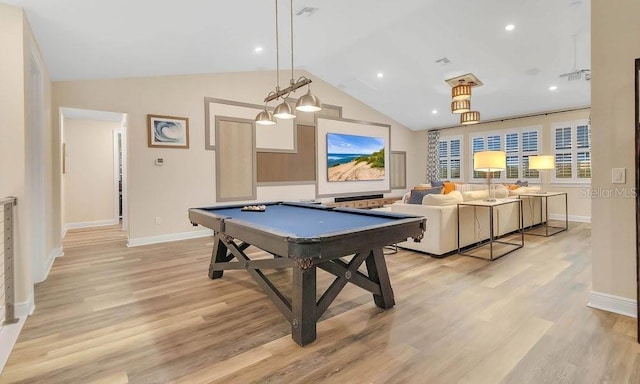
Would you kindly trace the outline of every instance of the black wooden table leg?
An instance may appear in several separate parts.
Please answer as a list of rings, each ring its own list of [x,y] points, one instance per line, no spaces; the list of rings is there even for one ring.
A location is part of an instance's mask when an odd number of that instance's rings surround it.
[[[380,295],[373,294],[374,301],[377,306],[381,308],[386,309],[393,307],[395,303],[393,292],[391,285],[387,268],[382,249],[378,248],[371,251],[366,260],[366,264],[370,280],[379,284],[381,293]]]
[[[221,262],[225,262],[229,261],[229,257],[227,255],[227,249],[226,245],[222,242],[217,234],[216,234],[214,238],[214,243],[212,255],[210,263],[209,272],[209,279],[215,279],[223,277],[223,270],[215,271],[212,268],[215,263]]]
[[[316,266],[313,265],[307,269],[303,269],[299,267],[293,267],[292,298],[292,310],[293,314],[292,327],[292,337],[295,342],[302,346],[313,342],[316,338]]]

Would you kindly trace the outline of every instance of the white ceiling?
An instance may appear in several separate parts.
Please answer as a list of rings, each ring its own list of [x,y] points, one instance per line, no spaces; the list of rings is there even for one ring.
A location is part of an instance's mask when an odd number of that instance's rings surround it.
[[[472,108],[481,112],[482,120],[590,106],[590,83],[584,79],[571,81],[558,75],[590,67],[590,0],[293,0],[294,13],[305,7],[319,8],[311,17],[294,16],[295,67],[304,69],[412,129],[424,129],[456,125],[460,118],[450,113],[450,88],[443,80],[470,72],[476,75],[485,85],[473,89]],[[271,69],[276,67],[274,1],[258,0],[55,0],[0,0],[24,8],[53,81],[197,73],[249,71]],[[280,0],[280,69],[290,69],[289,30],[289,0]],[[445,57],[452,61],[445,66],[435,62]],[[505,32],[505,25],[515,24],[514,31]],[[253,52],[257,45],[265,47],[262,53]],[[549,91],[550,85],[557,85],[557,91]]]

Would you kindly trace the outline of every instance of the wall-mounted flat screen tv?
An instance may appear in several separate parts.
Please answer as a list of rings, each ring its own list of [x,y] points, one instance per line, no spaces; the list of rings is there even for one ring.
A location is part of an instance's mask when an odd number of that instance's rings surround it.
[[[383,138],[332,133],[327,133],[327,176],[329,182],[351,181],[384,180],[385,176],[385,143]]]

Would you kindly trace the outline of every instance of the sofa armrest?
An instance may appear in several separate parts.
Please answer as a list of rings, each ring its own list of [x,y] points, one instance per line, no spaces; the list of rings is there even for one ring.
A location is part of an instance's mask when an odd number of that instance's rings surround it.
[[[457,223],[457,205],[441,206],[434,206],[414,204],[408,204],[396,203],[391,206],[391,211],[401,213],[423,216],[426,220],[424,236],[420,243],[409,241],[401,244],[402,247],[416,250],[432,254],[439,255],[452,251],[456,248],[456,234],[455,230]]]

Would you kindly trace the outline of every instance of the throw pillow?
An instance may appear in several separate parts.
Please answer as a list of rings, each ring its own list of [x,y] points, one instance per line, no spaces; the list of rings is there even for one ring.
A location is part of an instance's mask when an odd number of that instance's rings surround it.
[[[447,194],[429,194],[424,196],[422,203],[423,205],[434,206],[446,206],[455,205],[463,202],[462,192],[457,191],[453,191]]]
[[[418,190],[422,190],[432,188],[432,185],[428,183],[424,184],[420,184],[416,185],[413,189]]]
[[[430,184],[434,187],[443,187],[444,182],[440,180],[434,180],[436,179],[432,180],[431,179]]]
[[[515,184],[521,187],[528,187],[528,181],[525,181],[517,180]]]
[[[443,188],[439,187],[435,187],[437,188],[434,188],[418,190],[415,189],[411,191],[410,197],[408,203],[411,204],[422,204],[422,201],[424,196],[430,194],[440,194]]]
[[[443,185],[443,194],[448,194],[453,191],[455,191],[456,187],[455,183],[449,182],[444,182]]]

